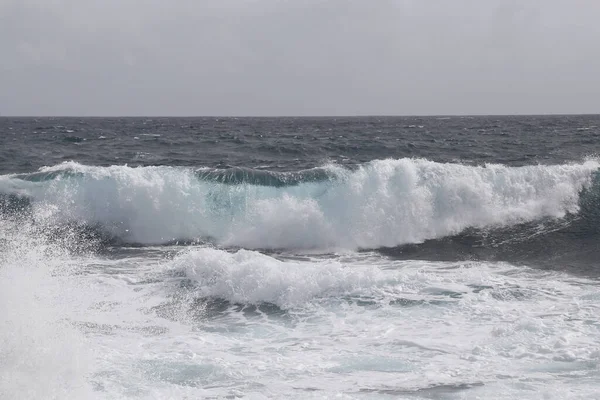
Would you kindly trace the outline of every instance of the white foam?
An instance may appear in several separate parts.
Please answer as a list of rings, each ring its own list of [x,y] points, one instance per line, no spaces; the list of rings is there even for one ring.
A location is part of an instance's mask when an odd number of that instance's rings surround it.
[[[61,310],[64,303],[61,298],[69,288],[68,278],[62,275],[68,267],[69,261],[62,250],[46,244],[29,234],[27,225],[11,226],[5,221],[0,221],[2,235],[0,241],[3,245],[0,254],[0,315],[2,319],[0,326],[0,398],[13,399],[21,398],[36,399],[66,399],[91,398],[92,390],[87,379],[91,364],[91,355],[84,349],[85,341],[70,324]]]
[[[418,261],[396,261],[368,253],[278,259],[255,251],[241,250],[233,253],[211,248],[191,248],[169,258],[177,248],[149,249],[146,253],[122,254],[120,259],[75,258],[32,235],[27,226],[1,227],[0,234],[9,245],[0,255],[0,312],[4,322],[0,326],[0,398],[220,398],[231,396],[254,398],[376,398],[388,396],[451,398],[592,398],[598,390],[597,367],[600,357],[597,316],[600,307],[597,282],[500,263],[471,262],[449,263]],[[198,313],[198,298],[209,296],[246,304],[275,303],[285,312],[246,313],[229,308],[212,316]],[[95,351],[92,361],[86,349]]]
[[[176,257],[170,266],[182,270],[197,283],[190,288],[194,298],[212,296],[235,302],[249,303],[272,302],[289,311],[291,321],[245,316],[232,311],[229,317],[201,323],[204,340],[209,341],[215,352],[229,351],[230,359],[223,365],[234,366],[244,382],[269,382],[267,392],[294,398],[303,398],[298,388],[311,389],[325,397],[340,394],[361,398],[360,393],[371,393],[376,397],[386,393],[426,395],[428,388],[439,387],[439,396],[511,398],[497,393],[500,389],[514,397],[535,399],[538,393],[571,399],[577,377],[593,374],[600,356],[600,343],[596,337],[597,287],[594,281],[571,278],[564,274],[517,268],[508,264],[395,261],[357,255],[339,258],[337,262],[317,260],[308,261],[284,261],[249,251],[232,253],[211,249],[197,249]],[[575,391],[583,396],[597,390],[597,382],[586,380]],[[452,387],[475,384],[474,388],[452,394]]]
[[[221,244],[257,248],[370,248],[420,242],[457,233],[468,227],[504,226],[548,217],[557,218],[578,211],[579,192],[590,184],[592,175],[600,163],[592,160],[577,164],[510,167],[500,165],[472,166],[434,162],[420,159],[374,160],[353,171],[333,166],[327,167],[337,178],[331,181],[315,182],[280,188],[248,185],[230,185],[199,180],[190,169],[167,167],[89,167],[72,162],[40,170],[46,173],[67,169],[84,175],[76,177],[59,177],[51,181],[35,183],[10,179],[2,185],[37,198],[37,213],[63,220],[74,220],[97,224],[128,241],[144,243],[159,243],[173,240],[209,237]]]
[[[172,268],[185,270],[187,276],[197,282],[196,296],[219,298],[235,303],[250,304],[271,303],[285,309],[301,305],[317,298],[334,298],[359,292],[373,287],[377,281],[384,278],[382,273],[375,267],[345,268],[337,261],[302,262],[282,261],[254,251],[242,250],[232,253],[210,248],[202,248],[189,251],[175,258],[172,264]]]

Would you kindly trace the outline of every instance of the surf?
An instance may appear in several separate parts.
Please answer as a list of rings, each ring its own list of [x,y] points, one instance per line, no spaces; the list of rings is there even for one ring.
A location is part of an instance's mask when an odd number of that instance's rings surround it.
[[[182,240],[206,240],[222,246],[234,246],[252,249],[367,249],[398,246],[456,235],[468,229],[500,228],[545,219],[558,219],[577,214],[582,206],[590,208],[589,204],[581,201],[581,195],[591,191],[600,163],[594,160],[558,165],[533,165],[517,167],[495,164],[477,166],[405,158],[373,161],[350,168],[331,164],[310,170],[291,172],[273,172],[239,168],[224,170],[159,166],[144,167],[114,166],[104,167],[68,162],[41,169],[33,173],[0,176],[1,209],[5,212],[29,213],[33,219],[46,225],[72,224],[97,227],[106,234],[127,243],[158,244]]]

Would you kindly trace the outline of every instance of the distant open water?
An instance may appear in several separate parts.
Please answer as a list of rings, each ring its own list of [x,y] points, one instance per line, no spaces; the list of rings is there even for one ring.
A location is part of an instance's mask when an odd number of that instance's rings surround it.
[[[0,398],[442,398],[593,398],[600,389],[599,247],[600,199],[600,116],[530,116],[524,117],[214,118],[0,118],[0,316]]]

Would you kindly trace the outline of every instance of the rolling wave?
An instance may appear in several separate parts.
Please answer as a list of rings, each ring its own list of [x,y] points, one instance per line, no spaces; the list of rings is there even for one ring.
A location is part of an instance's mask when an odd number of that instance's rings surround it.
[[[239,168],[224,170],[169,167],[88,166],[70,162],[43,168],[32,174],[0,176],[0,210],[5,213],[26,212],[39,223],[59,225],[71,223],[98,227],[109,235],[127,243],[157,244],[183,240],[209,240],[220,245],[267,249],[322,249],[343,248],[350,249],[392,247],[456,235],[468,229],[493,229],[545,220],[557,220],[583,211],[595,212],[597,199],[590,195],[600,163],[594,160],[562,165],[536,165],[517,167],[498,165],[471,166],[454,163],[439,163],[423,159],[388,159],[369,162],[351,170],[334,165],[293,173],[280,173]]]
[[[374,266],[359,268],[348,268],[336,261],[326,260],[318,262],[282,261],[261,253],[242,249],[234,253],[212,248],[199,248],[180,254],[171,262],[171,269],[184,271],[186,277],[196,283],[195,294],[202,298],[222,299],[232,303],[253,304],[269,303],[284,309],[296,306],[318,297],[334,297],[334,294],[350,294],[385,282],[387,277]]]

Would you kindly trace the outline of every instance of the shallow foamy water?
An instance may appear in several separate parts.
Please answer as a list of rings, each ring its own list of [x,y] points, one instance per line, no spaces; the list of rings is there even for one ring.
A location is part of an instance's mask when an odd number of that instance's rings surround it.
[[[78,257],[56,254],[16,259],[5,259],[0,271],[2,284],[0,308],[3,314],[0,392],[3,398],[217,398],[225,397],[258,398],[290,397],[295,398],[591,398],[598,389],[600,291],[596,281],[500,263],[396,261],[371,253],[273,256],[245,250],[233,252],[203,247],[162,247],[141,249],[120,249],[116,255]]]

